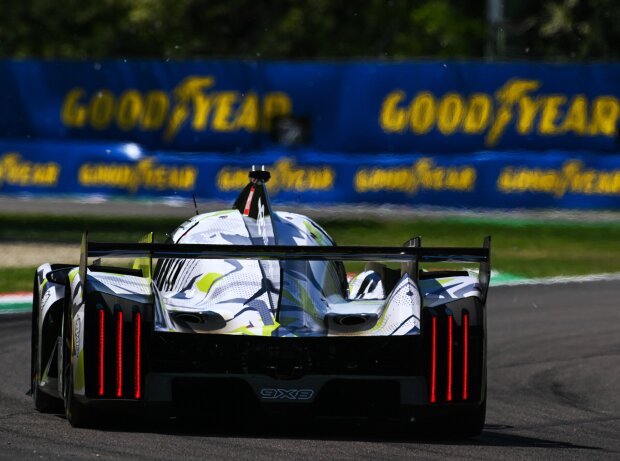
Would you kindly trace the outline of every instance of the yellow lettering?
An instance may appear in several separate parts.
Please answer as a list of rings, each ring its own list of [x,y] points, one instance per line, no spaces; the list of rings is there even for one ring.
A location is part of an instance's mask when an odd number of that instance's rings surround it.
[[[610,96],[601,96],[594,100],[592,111],[592,118],[589,132],[593,135],[602,134],[608,136],[615,136],[617,127],[618,118],[620,115],[620,104],[617,98]]]
[[[292,159],[282,158],[275,162],[275,164],[268,167],[272,176],[270,182],[270,191],[274,196],[281,190],[298,192],[331,190],[334,185],[336,175],[333,169],[327,166],[315,167],[297,167]],[[224,167],[218,173],[216,179],[216,183],[219,190],[224,191],[238,190],[247,184],[247,170],[230,168]]]
[[[519,134],[524,135],[531,133],[534,121],[535,118],[541,106],[542,100],[539,98],[534,99],[524,95],[519,101],[519,117],[516,124],[516,129]]]
[[[212,97],[209,95],[198,94],[194,96],[194,115],[192,123],[192,128],[196,131],[203,131],[206,129],[209,115],[212,107]]]
[[[244,94],[234,91],[207,91],[215,85],[215,79],[211,76],[188,76],[173,91],[173,104],[168,94],[160,90],[149,91],[145,94],[132,89],[126,91],[117,98],[109,89],[102,89],[91,95],[87,103],[83,102],[86,97],[84,88],[74,88],[67,93],[63,102],[61,113],[62,122],[66,127],[79,128],[89,126],[97,130],[104,130],[113,125],[126,132],[138,128],[144,131],[163,130],[163,140],[170,141],[176,136],[186,123],[190,122],[193,131],[204,131],[210,129],[214,131],[225,132],[240,130],[255,132],[260,129],[268,131],[274,118],[292,114],[292,103],[289,96],[282,92],[267,93],[262,99],[254,90]]]
[[[198,169],[187,165],[185,168],[179,170],[179,183],[176,188],[180,190],[193,190],[198,176]]]
[[[410,127],[415,134],[426,134],[432,127],[435,119],[436,107],[436,103],[432,94],[428,92],[421,92],[413,99],[410,105]]]
[[[63,104],[61,115],[62,122],[65,126],[73,128],[80,128],[84,126],[86,121],[87,113],[86,107],[80,102],[84,95],[84,88],[74,88],[68,92],[68,93]]]
[[[368,171],[364,169],[357,171],[354,177],[354,181],[353,182],[355,191],[359,193],[368,192]]]
[[[157,90],[148,92],[145,99],[145,108],[141,124],[141,128],[146,131],[152,131],[161,129],[168,113],[170,103],[167,95],[162,91]]]
[[[541,116],[538,129],[539,133],[546,135],[553,135],[558,134],[560,130],[556,124],[556,122],[560,114],[560,107],[566,103],[566,97],[561,95],[553,95],[545,98],[543,103]]]
[[[455,166],[441,167],[434,165],[432,159],[422,158],[411,166],[384,168],[358,169],[354,177],[353,184],[356,192],[362,193],[367,192],[394,191],[406,193],[412,195],[421,190],[456,191],[466,192],[471,191],[475,188],[476,176],[476,169],[470,166],[459,167]]]
[[[590,195],[613,195],[620,196],[620,170],[605,171],[592,169],[584,170],[582,162],[575,160],[569,160],[563,164],[560,169],[538,169],[507,167],[500,172],[497,183],[497,190],[503,193],[521,193],[525,192],[550,194],[557,198],[561,198],[567,193]]]
[[[560,132],[565,132],[572,131],[577,134],[582,135],[586,133],[587,125],[587,101],[584,95],[576,95],[571,101],[563,122],[560,127]]]
[[[95,94],[91,100],[90,105],[90,118],[92,127],[98,130],[106,129],[111,123],[114,113],[115,99],[113,94],[108,90],[102,90]]]
[[[9,152],[0,157],[0,185],[5,184],[13,186],[23,186],[52,187],[57,185],[61,169],[59,164],[53,162],[39,163],[24,161],[19,153],[15,152]]]
[[[118,105],[118,110],[117,123],[120,129],[124,131],[129,131],[136,127],[143,109],[143,102],[140,93],[134,90],[131,90],[124,93],[120,98]]]
[[[497,115],[487,135],[486,140],[487,145],[491,147],[497,144],[504,132],[508,124],[512,119],[513,105],[530,92],[537,90],[541,86],[540,82],[533,80],[524,80],[514,79],[509,81],[495,93],[496,100],[499,102],[500,106],[497,112]]]
[[[486,129],[490,122],[490,118],[492,114],[492,100],[488,95],[481,93],[475,93],[469,98],[467,111],[463,123],[463,131],[468,134],[477,134],[481,133]]]
[[[258,128],[258,98],[256,92],[249,92],[243,99],[241,104],[235,115],[234,127],[238,129],[243,129],[249,132],[255,132]]]
[[[454,133],[462,120],[464,111],[464,105],[462,97],[455,93],[449,93],[441,100],[438,109],[438,116],[437,125],[439,130],[442,134],[447,135]]]
[[[214,131],[232,131],[234,127],[231,118],[233,111],[233,106],[239,98],[239,94],[236,92],[220,92],[215,100],[215,110],[212,124]]]
[[[198,173],[197,169],[191,165],[179,166],[159,165],[151,158],[147,158],[134,165],[130,164],[83,164],[78,171],[78,182],[85,187],[106,187],[122,189],[134,193],[141,188],[148,190],[178,190],[189,191],[194,189]]]
[[[197,99],[205,96],[203,91],[214,85],[215,81],[213,77],[207,77],[189,76],[180,83],[174,90],[175,104],[167,124],[164,134],[164,140],[171,141],[177,134],[188,117],[190,112],[189,104],[193,103],[195,112],[194,126],[201,126],[201,121],[196,116],[197,111],[205,109],[196,107],[203,101]],[[206,125],[206,115],[205,117],[205,127]]]
[[[399,89],[389,94],[384,100],[381,107],[379,121],[380,125],[384,132],[390,133],[397,132],[403,132],[406,126],[407,116],[407,111],[399,106],[405,98],[405,93]]]

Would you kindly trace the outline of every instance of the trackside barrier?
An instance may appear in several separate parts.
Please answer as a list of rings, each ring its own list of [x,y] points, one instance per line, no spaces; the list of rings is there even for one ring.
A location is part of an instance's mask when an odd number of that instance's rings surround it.
[[[153,151],[230,152],[255,152],[273,148],[278,116],[296,119],[307,133],[299,139],[305,148],[325,152],[370,153],[395,152],[448,153],[560,149],[569,151],[618,152],[617,127],[620,120],[620,63],[566,64],[462,62],[448,61],[403,61],[289,62],[214,60],[203,61],[109,60],[73,61],[0,59],[0,135],[5,138],[137,142]],[[284,136],[290,143],[293,131]]]
[[[118,197],[175,197],[188,200],[194,194],[200,198],[232,201],[247,182],[248,166],[262,163],[271,173],[270,194],[276,202],[330,204],[387,203],[413,206],[424,205],[449,207],[510,208],[620,209],[620,154],[583,152],[579,151],[511,152],[480,151],[471,153],[432,155],[416,153],[358,155],[295,149],[271,149],[254,153],[235,155],[216,153],[190,153],[151,151],[132,143],[37,141],[0,141],[0,194],[27,194],[44,196],[67,195]]]

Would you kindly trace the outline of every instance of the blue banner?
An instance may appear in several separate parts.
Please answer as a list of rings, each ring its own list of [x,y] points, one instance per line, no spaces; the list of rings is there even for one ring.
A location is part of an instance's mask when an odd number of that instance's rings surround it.
[[[272,137],[273,121],[282,116],[305,120],[309,131],[304,149],[325,152],[454,154],[485,151],[548,150],[612,152],[619,151],[617,128],[620,117],[620,64],[530,64],[438,62],[409,62],[395,63],[361,62],[330,63],[310,62],[197,61],[187,62],[137,61],[22,61],[0,60],[0,138],[133,142],[153,151],[204,152],[253,152],[278,148]]]
[[[305,150],[272,149],[242,156],[213,153],[203,154],[181,154],[164,151],[148,151],[133,143],[115,144],[100,142],[0,141],[0,193],[42,195],[94,195],[110,197],[173,197],[189,200],[193,194],[202,199],[233,200],[248,181],[248,171],[252,164],[263,165],[273,174],[268,188],[275,203],[331,204],[354,203],[389,203],[401,205],[482,208],[529,208],[620,209],[620,155],[582,152],[548,151],[543,155],[526,151],[505,152],[501,155],[491,151],[444,155],[404,154],[353,155]]]
[[[346,62],[342,63],[223,61],[170,62],[152,61],[0,61],[0,193],[17,194],[175,197],[232,200],[247,181],[247,171],[251,164],[265,164],[274,174],[269,190],[276,201],[292,203],[377,203],[488,208],[577,208],[620,209],[620,159],[618,133],[620,114],[620,64],[519,64],[435,62]],[[300,145],[285,147],[274,134],[274,127],[283,117],[305,132]]]

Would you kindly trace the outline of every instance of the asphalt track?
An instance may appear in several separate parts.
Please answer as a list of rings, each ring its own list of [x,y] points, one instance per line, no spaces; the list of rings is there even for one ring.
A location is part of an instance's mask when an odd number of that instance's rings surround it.
[[[30,319],[28,315],[0,316],[0,365],[2,372],[0,391],[0,459],[76,458],[81,459],[352,459],[559,459],[620,459],[620,281],[567,284],[492,288],[488,304],[489,342],[489,378],[487,422],[483,434],[475,439],[447,439],[438,434],[415,433],[410,426],[340,422],[326,426],[304,425],[297,421],[270,422],[252,427],[207,425],[174,421],[161,423],[119,420],[115,425],[96,430],[72,429],[61,415],[38,414],[26,393],[28,382]]]

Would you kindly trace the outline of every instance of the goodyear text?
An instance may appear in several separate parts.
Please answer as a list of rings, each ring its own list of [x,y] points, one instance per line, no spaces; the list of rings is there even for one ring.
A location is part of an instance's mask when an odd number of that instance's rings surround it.
[[[271,172],[271,179],[269,182],[269,192],[275,195],[280,191],[295,192],[318,191],[327,191],[333,189],[336,176],[334,169],[327,165],[315,166],[296,166],[293,159],[285,158],[280,158],[274,164],[265,168]],[[248,182],[248,175],[247,168],[238,168],[224,167],[217,173],[216,183],[219,190],[226,192],[241,190]]]
[[[40,163],[23,160],[20,154],[15,152],[9,152],[0,157],[0,188],[4,185],[17,186],[57,187],[61,169],[59,164],[55,162],[50,162]]]
[[[151,191],[194,191],[198,174],[197,168],[191,165],[166,165],[158,164],[152,157],[140,161],[135,164],[123,163],[86,163],[81,166],[78,173],[78,180],[80,185],[86,187],[105,187],[125,190],[130,193],[134,193],[140,189]]]
[[[357,171],[354,178],[354,188],[358,193],[373,192],[402,192],[414,196],[419,190],[444,191],[453,191],[468,192],[474,190],[476,182],[476,169],[471,166],[436,166],[431,158],[422,158],[410,166],[406,166],[390,168],[364,168]]]
[[[177,85],[170,93],[159,90],[144,92],[134,89],[129,89],[118,95],[108,89],[101,89],[89,94],[83,87],[75,87],[66,94],[61,111],[61,119],[64,126],[72,128],[91,128],[97,130],[105,130],[115,128],[125,131],[137,130],[146,132],[163,130],[164,141],[172,141],[184,126],[189,125],[194,132],[212,131],[221,133],[243,131],[250,132],[269,131],[273,117],[290,114],[292,110],[292,103],[288,95],[282,92],[272,92],[260,95],[254,91],[245,92],[224,90],[218,90],[215,78],[211,76],[189,76]]]
[[[507,193],[518,193],[529,192],[550,194],[557,198],[561,198],[567,194],[600,195],[620,196],[620,169],[608,170],[586,169],[580,160],[568,160],[558,169],[531,168],[508,166],[503,169],[498,178],[497,187],[500,192]]]
[[[447,136],[459,133],[471,135],[484,135],[485,145],[490,148],[496,145],[511,125],[520,136],[538,135],[543,136],[554,136],[571,133],[580,136],[601,136],[614,137],[620,114],[620,101],[616,96],[606,95],[589,98],[583,94],[577,94],[570,97],[563,94],[541,93],[542,81],[516,78],[508,81],[493,94],[479,93],[464,95],[452,92],[439,96],[425,90],[412,96],[400,89],[393,90],[383,99],[378,122],[385,133],[412,133],[416,135],[423,135],[434,129]]]

